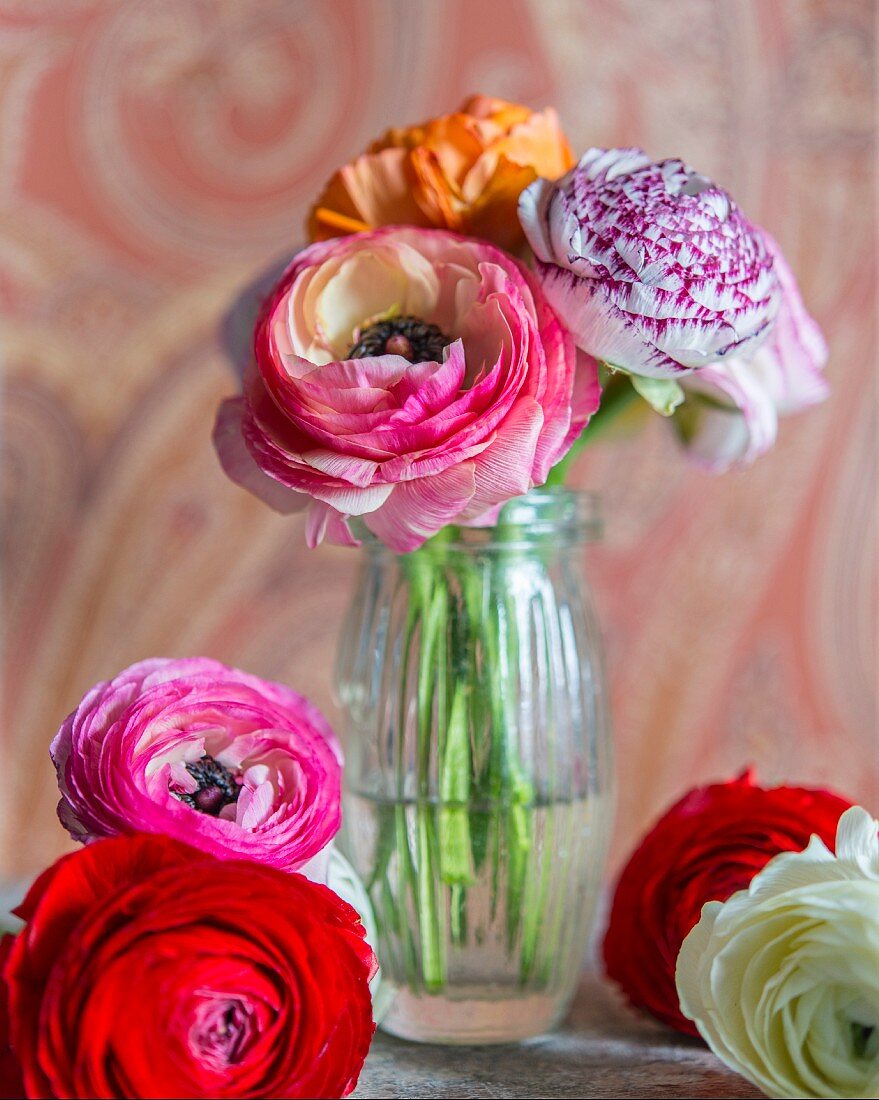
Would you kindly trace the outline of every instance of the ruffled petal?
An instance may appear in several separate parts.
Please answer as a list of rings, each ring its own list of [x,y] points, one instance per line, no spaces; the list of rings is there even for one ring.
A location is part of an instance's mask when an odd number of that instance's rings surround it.
[[[251,492],[274,510],[283,514],[300,511],[308,505],[308,498],[302,494],[292,490],[266,474],[255,461],[245,443],[242,428],[243,419],[246,414],[246,407],[243,398],[231,398],[222,402],[219,408],[213,434],[213,441],[223,469],[232,481]]]
[[[721,472],[736,466],[746,466],[773,447],[777,436],[778,416],[771,395],[763,384],[758,370],[748,362],[734,360],[724,364],[708,367],[681,381],[689,399],[673,416],[680,428],[682,441],[693,458],[715,472]]]
[[[505,429],[482,454],[478,463],[474,464],[475,476],[474,493],[462,515],[463,520],[470,520],[480,516],[500,499],[505,501],[524,494],[533,486],[531,471],[534,465],[533,458],[544,421],[543,409],[534,399],[522,399],[505,422]]]
[[[470,461],[435,476],[422,478],[397,485],[385,504],[376,511],[365,517],[366,526],[396,553],[410,553],[465,511],[476,490],[475,466]]]

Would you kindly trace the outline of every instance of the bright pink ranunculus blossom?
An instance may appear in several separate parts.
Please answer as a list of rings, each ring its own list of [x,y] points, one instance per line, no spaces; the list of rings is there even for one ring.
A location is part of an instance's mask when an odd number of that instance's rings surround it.
[[[354,516],[396,552],[410,552],[447,524],[484,522],[500,504],[544,482],[552,466],[563,457],[599,402],[598,364],[589,355],[580,356],[528,269],[491,244],[442,230],[392,227],[315,244],[296,255],[266,302],[256,326],[254,360],[245,371],[242,395],[222,403],[214,439],[226,473],[281,512],[308,508],[306,534],[311,546],[323,540],[354,543],[347,521]]]
[[[205,658],[175,660],[158,658],[135,663],[113,679],[94,686],[65,721],[50,747],[61,792],[59,818],[74,838],[86,842],[110,835],[138,832],[164,833],[219,857],[255,859],[286,871],[312,871],[340,825],[341,751],[333,733],[320,712],[297,692]]]

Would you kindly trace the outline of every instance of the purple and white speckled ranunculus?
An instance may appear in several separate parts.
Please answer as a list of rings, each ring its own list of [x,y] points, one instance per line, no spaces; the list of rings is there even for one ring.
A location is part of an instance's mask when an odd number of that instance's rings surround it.
[[[749,222],[725,191],[677,159],[654,163],[640,149],[589,149],[576,167],[558,181],[537,180],[520,195],[520,219],[535,256],[536,271],[544,292],[583,350],[614,367],[648,378],[673,378],[734,357],[749,357],[769,334],[781,304],[782,292],[771,249],[761,229]]]
[[[340,826],[341,751],[327,722],[314,706],[293,690],[204,658],[175,660],[158,658],[135,663],[114,678],[91,689],[64,723],[50,747],[62,795],[58,816],[74,838],[85,842],[119,833],[150,832],[167,834],[220,857],[254,859],[287,871],[312,870]]]

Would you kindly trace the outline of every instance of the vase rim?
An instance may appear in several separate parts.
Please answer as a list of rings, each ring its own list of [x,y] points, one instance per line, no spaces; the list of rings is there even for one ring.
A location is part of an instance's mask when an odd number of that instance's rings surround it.
[[[568,547],[599,540],[604,529],[599,494],[592,492],[554,486],[536,488],[521,496],[512,499],[485,516],[486,522],[450,525],[426,542],[416,553],[427,552],[434,548],[443,551],[492,551],[526,550],[539,545],[546,546],[547,542],[558,548]],[[374,552],[395,554],[359,522],[356,533],[364,547]]]

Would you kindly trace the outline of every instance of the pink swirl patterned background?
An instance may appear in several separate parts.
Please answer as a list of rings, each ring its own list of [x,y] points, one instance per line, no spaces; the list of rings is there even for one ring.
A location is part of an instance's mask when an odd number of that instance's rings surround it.
[[[764,779],[827,783],[879,810],[876,626],[876,479],[873,5],[867,0],[364,0],[41,0],[0,6],[0,216],[3,314],[6,661],[4,783],[5,873],[30,873],[64,847],[46,746],[61,720],[88,686],[144,656],[206,654],[293,685],[330,710],[331,656],[356,566],[351,551],[304,548],[300,519],[278,518],[223,478],[209,443],[214,406],[233,386],[218,337],[218,321],[235,290],[302,239],[304,211],[329,172],[385,127],[447,110],[473,90],[558,108],[575,147],[639,143],[656,156],[680,155],[723,183],[780,240],[831,343],[831,401],[784,426],[775,452],[746,472],[715,479],[687,468],[660,423],[636,440],[599,446],[582,464],[577,479],[605,496],[608,536],[587,562],[610,649],[620,781],[616,857],[660,807],[695,781],[730,775],[753,761]]]

